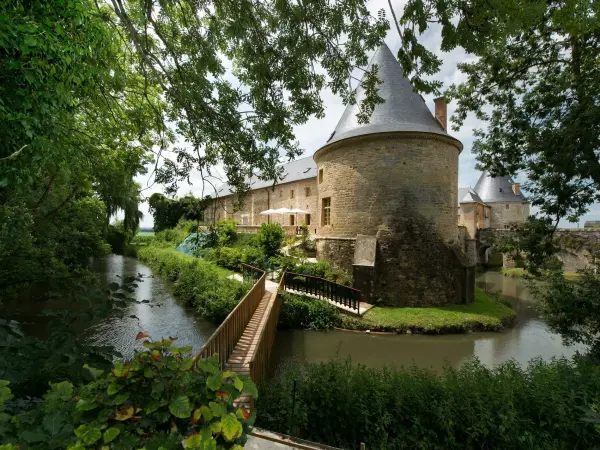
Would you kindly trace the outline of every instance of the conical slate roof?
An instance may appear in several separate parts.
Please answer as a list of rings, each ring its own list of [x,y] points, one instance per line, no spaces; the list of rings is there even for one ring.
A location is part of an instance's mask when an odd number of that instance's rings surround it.
[[[514,182],[509,176],[493,177],[486,171],[484,171],[475,186],[474,190],[485,203],[502,202],[521,202],[526,201],[526,198],[521,191],[517,196],[513,191],[512,186]]]
[[[359,124],[356,116],[359,111],[359,106],[365,95],[363,88],[359,86],[356,92],[356,104],[348,104],[328,143],[332,143],[351,137],[376,133],[409,131],[426,132],[444,135],[448,135],[427,107],[422,97],[414,91],[410,82],[404,75],[401,66],[395,58],[387,45],[383,43],[376,52],[369,64],[369,68],[376,64],[378,68],[378,77],[383,83],[378,85],[379,94],[386,102],[376,106],[368,124]]]

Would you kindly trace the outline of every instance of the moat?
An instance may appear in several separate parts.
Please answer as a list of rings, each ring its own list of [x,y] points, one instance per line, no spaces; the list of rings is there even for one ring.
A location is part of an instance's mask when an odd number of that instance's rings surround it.
[[[290,359],[313,362],[324,361],[336,356],[344,358],[349,356],[354,362],[376,367],[385,365],[406,366],[414,364],[418,366],[438,369],[447,363],[457,366],[474,356],[486,365],[491,366],[512,359],[522,364],[535,357],[549,358],[574,355],[579,348],[563,346],[560,336],[553,334],[539,316],[535,308],[535,303],[524,281],[504,276],[497,272],[486,272],[478,276],[477,285],[486,289],[501,292],[503,296],[511,301],[517,312],[517,322],[514,327],[501,332],[475,333],[437,336],[419,335],[382,335],[337,331],[321,332],[306,330],[278,331],[273,350],[274,367]],[[141,328],[155,338],[171,336],[178,338],[181,345],[191,345],[198,351],[216,327],[196,314],[193,309],[182,305],[172,297],[166,285],[158,278],[154,278],[150,269],[135,259],[114,255],[95,262],[95,270],[108,282],[117,280],[117,275],[124,276],[140,274],[144,277],[135,294],[138,300],[150,300],[150,304],[132,305],[124,318],[108,320],[93,327],[92,337],[95,341],[113,345],[125,356],[130,355],[136,345],[135,336]],[[128,317],[134,314],[138,319]]]

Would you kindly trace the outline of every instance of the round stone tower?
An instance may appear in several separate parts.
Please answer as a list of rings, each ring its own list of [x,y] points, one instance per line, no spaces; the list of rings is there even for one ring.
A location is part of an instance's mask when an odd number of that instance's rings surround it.
[[[375,236],[377,243],[374,297],[384,298],[388,304],[401,305],[443,304],[460,302],[463,297],[459,272],[464,266],[459,253],[451,246],[458,243],[457,211],[458,159],[462,146],[460,142],[447,134],[443,126],[430,112],[421,96],[416,94],[388,47],[384,43],[377,51],[369,65],[378,65],[379,94],[386,102],[376,106],[368,124],[359,124],[356,116],[365,93],[358,87],[355,105],[348,105],[335,130],[326,144],[313,155],[318,168],[318,194],[319,214],[317,226],[318,256],[347,267],[353,263],[355,241],[358,235]]]

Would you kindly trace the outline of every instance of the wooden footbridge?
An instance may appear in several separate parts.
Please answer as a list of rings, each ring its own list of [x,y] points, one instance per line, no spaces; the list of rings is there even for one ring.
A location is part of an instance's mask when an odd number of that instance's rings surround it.
[[[264,380],[267,374],[271,350],[275,337],[282,299],[279,292],[285,290],[327,300],[346,312],[354,310],[359,316],[371,306],[360,302],[360,291],[315,277],[291,273],[283,273],[279,285],[267,280],[267,275],[263,270],[244,264],[243,269],[244,280],[252,280],[254,284],[248,293],[231,312],[200,350],[199,357],[203,358],[218,354],[220,369],[234,371],[240,374],[249,375],[256,384]]]

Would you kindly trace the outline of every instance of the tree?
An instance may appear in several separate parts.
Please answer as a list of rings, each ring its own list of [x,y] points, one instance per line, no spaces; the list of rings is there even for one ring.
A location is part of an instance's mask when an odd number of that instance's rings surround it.
[[[522,170],[528,178],[527,188],[533,204],[540,207],[541,214],[557,221],[563,217],[574,222],[586,211],[590,204],[600,199],[600,163],[597,158],[600,147],[600,69],[599,59],[600,23],[597,19],[600,8],[597,2],[553,1],[540,3],[536,1],[508,2],[500,0],[463,3],[410,0],[399,23],[408,30],[423,32],[433,23],[437,23],[442,36],[441,50],[447,51],[460,47],[478,57],[474,62],[459,63],[459,69],[467,76],[464,83],[451,86],[447,94],[459,103],[453,118],[455,130],[464,124],[469,112],[487,123],[487,130],[476,130],[476,140],[473,147],[481,166],[495,175],[514,174]],[[419,48],[404,40],[401,60],[406,69],[412,68],[410,62],[419,61]],[[425,57],[422,64],[426,65],[430,58]]]
[[[379,45],[389,26],[382,10],[376,17],[370,16],[363,0],[351,0],[302,2],[233,0],[206,1],[186,0],[156,2],[145,0],[110,0],[116,19],[112,26],[126,34],[129,47],[140,57],[140,72],[149,80],[157,82],[164,91],[168,107],[157,114],[155,120],[160,123],[166,136],[175,136],[186,145],[170,148],[167,141],[160,141],[160,156],[173,151],[156,170],[156,181],[167,186],[166,194],[175,194],[181,180],[188,179],[192,170],[199,171],[203,179],[203,194],[216,194],[212,167],[219,162],[224,168],[229,183],[238,193],[249,189],[247,178],[257,172],[261,179],[277,181],[283,176],[277,165],[282,154],[291,159],[301,154],[292,127],[306,122],[312,116],[323,117],[324,107],[320,92],[326,85],[347,103],[355,101],[353,88],[349,83],[354,67],[367,65],[367,52]],[[361,105],[360,120],[366,121],[380,98],[377,94],[377,69],[366,71],[362,82],[368,95]],[[231,66],[235,81],[225,70]]]
[[[90,0],[69,1],[0,2],[0,95],[2,102],[0,109],[0,287],[3,299],[7,289],[19,291],[25,284],[40,283],[47,289],[69,282],[77,282],[74,272],[80,274],[90,257],[105,253],[107,248],[104,238],[109,216],[120,209],[125,210],[125,223],[128,228],[137,227],[139,189],[132,178],[141,171],[148,160],[147,154],[157,136],[148,112],[160,107],[157,88],[138,74],[133,66],[135,59],[127,52],[116,30],[107,27],[105,20],[110,9],[97,10]]]

